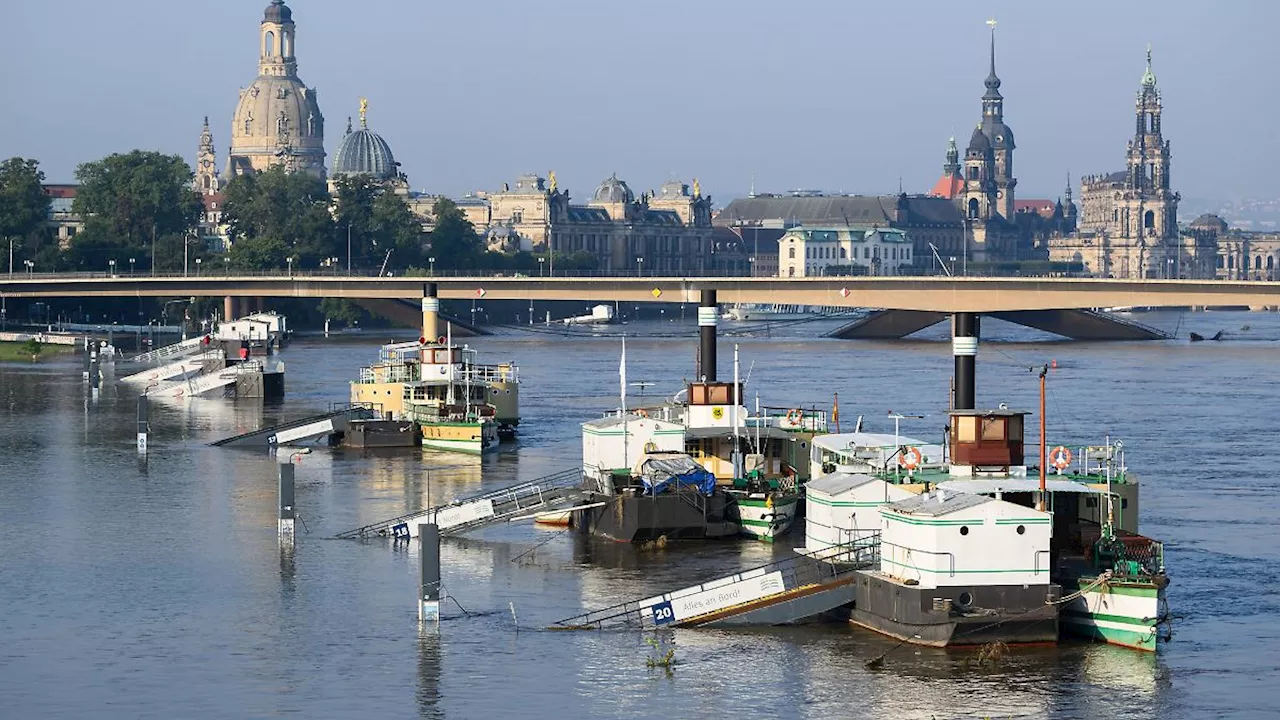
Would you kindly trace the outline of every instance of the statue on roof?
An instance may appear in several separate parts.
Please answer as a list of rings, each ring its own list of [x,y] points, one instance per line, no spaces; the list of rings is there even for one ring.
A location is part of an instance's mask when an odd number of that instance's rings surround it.
[[[549,191],[554,193],[557,189],[557,180],[556,175],[554,170],[548,172]]]

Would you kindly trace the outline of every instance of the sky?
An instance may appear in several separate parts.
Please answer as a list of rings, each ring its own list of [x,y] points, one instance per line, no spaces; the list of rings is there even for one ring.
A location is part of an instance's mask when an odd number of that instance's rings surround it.
[[[988,17],[996,17],[997,68],[1005,98],[1005,118],[1018,140],[1014,164],[1019,198],[1058,197],[1070,177],[1122,169],[1148,42],[1164,103],[1163,130],[1172,147],[1172,182],[1185,198],[1280,198],[1280,133],[1275,129],[1280,110],[1280,4],[1271,0],[1124,2],[979,2],[819,0],[648,0],[644,2],[489,0],[289,0],[297,27],[299,76],[319,93],[330,164],[349,115],[357,115],[359,96],[369,98],[369,126],[387,139],[414,189],[455,195],[498,188],[522,173],[556,171],[560,187],[584,201],[601,180],[616,172],[637,194],[670,179],[698,180],[719,206],[750,191],[781,192],[798,188],[866,194],[927,191],[939,177],[949,135],[963,148],[979,117],[988,59]],[[224,0],[211,4],[168,0],[9,1],[0,6],[0,97],[0,155],[38,158],[50,182],[72,182],[77,164],[137,148],[181,154],[193,165],[202,118],[208,115],[223,165],[238,91],[256,76],[258,28],[267,0]]]

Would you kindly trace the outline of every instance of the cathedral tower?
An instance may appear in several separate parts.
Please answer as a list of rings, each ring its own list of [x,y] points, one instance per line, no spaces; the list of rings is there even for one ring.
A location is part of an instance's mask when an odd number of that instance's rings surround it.
[[[230,176],[263,170],[274,165],[282,165],[289,171],[307,172],[323,178],[325,174],[323,138],[323,117],[318,106],[316,90],[307,87],[298,77],[295,53],[295,26],[290,8],[281,0],[272,0],[265,10],[259,29],[259,76],[249,87],[242,90],[232,125],[232,138],[228,169]]]
[[[214,194],[219,191],[220,182],[216,165],[216,154],[214,143],[207,116],[206,115],[200,137],[196,161],[195,182],[195,187],[198,192],[205,195]]]
[[[1006,219],[1012,220],[1014,216],[1014,194],[1017,181],[1013,173],[1013,152],[1016,147],[1012,130],[1003,121],[1003,98],[999,90],[1001,82],[996,73],[994,33],[995,21],[989,20],[991,31],[989,73],[984,82],[986,89],[982,99],[982,130],[991,144],[994,166],[991,173],[995,188],[994,210]]]
[[[1136,99],[1135,135],[1128,145],[1127,153],[1125,210],[1129,219],[1126,235],[1140,237],[1149,245],[1177,235],[1176,217],[1178,194],[1170,192],[1170,145],[1162,136],[1161,125],[1162,104],[1151,62],[1151,51],[1148,46],[1146,67]]]

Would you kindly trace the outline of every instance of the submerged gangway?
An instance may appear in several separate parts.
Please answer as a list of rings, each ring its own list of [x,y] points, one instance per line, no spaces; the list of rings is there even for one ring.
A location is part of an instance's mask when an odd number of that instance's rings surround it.
[[[188,353],[166,364],[149,368],[121,378],[121,382],[134,384],[139,383],[159,383],[189,376],[200,372],[207,360],[216,360],[222,358],[221,351],[213,351],[199,354],[193,357]]]
[[[563,511],[573,507],[583,499],[585,492],[580,488],[581,470],[574,468],[543,477],[536,480],[453,501],[447,504],[422,510],[338,534],[336,538],[351,539],[375,537],[409,538],[418,536],[418,524],[434,522],[443,536],[457,535],[489,525],[523,518],[535,513]]]
[[[857,571],[877,566],[879,561],[880,536],[876,533],[845,544],[796,555],[720,578],[653,597],[625,602],[558,621],[554,626],[562,628],[599,628],[609,625],[636,627],[682,627],[748,625],[775,625],[797,622],[826,613],[853,602]]]
[[[188,355],[200,350],[205,336],[201,335],[143,353],[130,358],[130,362],[150,364],[163,360]]]
[[[353,420],[375,419],[378,413],[374,409],[364,406],[343,406],[326,412],[277,424],[212,442],[212,446],[246,447],[251,446],[268,447],[282,445],[300,444],[325,439],[334,434],[346,431],[348,423]]]
[[[168,382],[153,387],[148,390],[148,395],[164,398],[172,398],[195,397],[214,390],[227,387],[236,383],[239,378],[244,375],[264,372],[264,367],[261,361],[246,361],[224,369]]]

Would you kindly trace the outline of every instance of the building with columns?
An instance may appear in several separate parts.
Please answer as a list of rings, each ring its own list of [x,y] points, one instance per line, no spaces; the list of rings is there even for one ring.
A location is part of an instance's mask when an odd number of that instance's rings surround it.
[[[280,164],[291,172],[307,172],[321,178],[325,178],[324,120],[318,105],[316,90],[306,86],[298,76],[295,52],[295,26],[290,8],[281,0],[272,0],[265,10],[259,29],[260,53],[257,78],[246,88],[242,89],[232,123],[230,151],[227,168],[228,177],[259,171]]]

